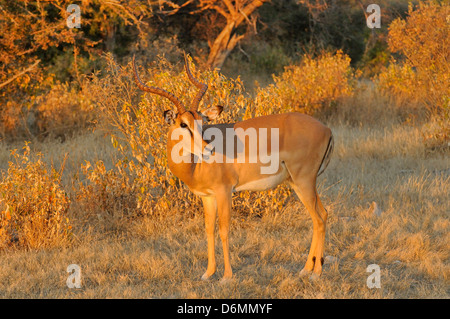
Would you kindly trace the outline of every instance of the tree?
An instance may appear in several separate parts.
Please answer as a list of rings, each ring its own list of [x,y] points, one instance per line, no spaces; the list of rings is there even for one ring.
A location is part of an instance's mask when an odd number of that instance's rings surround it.
[[[66,10],[75,1],[69,0],[39,1],[27,0],[16,1],[0,0],[0,67],[0,138],[7,135],[16,135],[20,132],[29,133],[36,120],[38,97],[45,95],[55,83],[81,79],[79,74],[92,72],[100,59],[102,51],[115,48],[124,51],[125,45],[115,45],[117,34],[127,34],[126,40],[135,38],[144,31],[145,19],[151,16],[151,8],[146,0],[88,0],[78,1],[81,15],[81,28],[72,28],[66,23],[71,13]]]
[[[114,29],[121,25],[133,25],[142,33],[143,17],[151,15],[151,8],[146,6],[143,0],[122,1],[116,0],[85,0],[79,4],[81,13],[81,28],[71,28],[65,23],[70,14],[67,9],[73,1],[69,0],[39,1],[14,1],[0,0],[0,28],[6,31],[0,35],[0,87],[12,86],[14,80],[27,77],[41,80],[38,75],[40,70],[50,64],[55,56],[62,54],[69,49],[76,55],[81,51],[99,53],[99,49],[114,49]],[[38,68],[37,61],[42,61]]]

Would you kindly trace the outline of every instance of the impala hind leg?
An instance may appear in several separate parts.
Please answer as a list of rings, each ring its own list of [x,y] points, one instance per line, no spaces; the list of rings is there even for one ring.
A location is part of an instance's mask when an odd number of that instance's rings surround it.
[[[322,271],[324,248],[325,235],[326,227],[327,213],[322,204],[316,191],[315,178],[310,180],[294,180],[292,184],[291,184],[296,193],[310,214],[313,224],[313,235],[309,253],[306,263],[300,274],[305,275],[314,272],[311,276],[312,279],[316,279],[321,275]]]
[[[206,272],[201,276],[202,280],[206,280],[214,274],[216,270],[215,253],[215,223],[217,208],[217,204],[216,199],[213,195],[208,197],[202,197],[203,207],[204,205],[205,225],[206,233],[207,237],[208,253],[208,264]]]

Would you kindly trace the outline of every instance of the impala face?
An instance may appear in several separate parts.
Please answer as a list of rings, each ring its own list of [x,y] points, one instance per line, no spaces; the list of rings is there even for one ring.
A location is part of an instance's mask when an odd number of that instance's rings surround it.
[[[208,142],[203,139],[203,133],[202,124],[214,119],[222,112],[223,108],[222,106],[211,106],[202,113],[195,111],[187,111],[181,114],[168,109],[164,113],[165,122],[170,125],[169,132],[169,138],[173,141],[180,140],[176,144],[171,153],[172,159],[175,163],[188,160],[190,161],[190,154],[196,155],[198,159],[202,159],[203,155],[208,156],[212,155],[212,149],[208,146]]]

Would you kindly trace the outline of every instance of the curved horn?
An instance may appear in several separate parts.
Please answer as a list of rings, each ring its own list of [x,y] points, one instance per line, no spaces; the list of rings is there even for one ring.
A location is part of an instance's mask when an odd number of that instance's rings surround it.
[[[185,61],[185,67],[187,75],[189,79],[199,90],[192,102],[190,110],[193,111],[197,111],[200,102],[206,92],[208,88],[206,84],[201,82],[196,79],[195,79],[190,70],[189,66],[189,62],[186,54],[184,55]]]
[[[177,107],[178,113],[182,114],[186,111],[184,106],[182,103],[176,96],[169,92],[163,89],[157,87],[149,86],[145,85],[140,79],[137,70],[135,62],[135,57],[133,54],[132,64],[133,62],[134,74],[134,78],[137,85],[140,89],[144,91],[162,96],[168,99]]]

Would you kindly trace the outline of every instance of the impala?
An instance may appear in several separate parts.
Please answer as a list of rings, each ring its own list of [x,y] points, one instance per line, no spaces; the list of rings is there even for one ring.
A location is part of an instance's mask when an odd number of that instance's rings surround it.
[[[144,84],[139,77],[133,56],[134,78],[140,90],[162,96],[170,100],[176,106],[176,112],[170,110],[164,111],[164,117],[169,127],[167,147],[168,165],[172,173],[185,183],[192,192],[201,197],[204,209],[208,252],[208,266],[201,279],[206,280],[216,272],[215,251],[215,222],[217,213],[219,224],[219,233],[223,247],[224,265],[223,282],[232,277],[229,248],[229,237],[232,193],[245,190],[260,191],[271,189],[285,181],[289,182],[311,216],[313,224],[313,235],[308,257],[300,275],[311,274],[312,279],[319,277],[322,272],[327,213],[319,198],[316,187],[316,179],[325,169],[329,162],[333,147],[333,138],[331,130],[315,119],[307,115],[299,113],[277,114],[259,117],[235,123],[210,125],[203,126],[198,123],[215,119],[224,109],[220,106],[210,106],[200,113],[198,106],[207,89],[207,85],[195,79],[189,68],[189,63],[185,56],[185,70],[190,81],[199,89],[188,110],[174,94],[162,89]],[[267,159],[263,159],[259,152],[251,152],[255,149],[265,148],[275,161],[275,168],[267,172]],[[214,141],[204,135],[208,128],[224,134],[216,134]],[[227,160],[201,160],[212,156],[216,158],[227,157]],[[226,151],[213,145],[227,145]],[[229,139],[237,139],[238,143],[230,143]],[[180,154],[180,142],[183,149]],[[230,132],[237,133],[230,136]],[[245,137],[249,137],[248,144]],[[245,134],[250,131],[255,133]]]

